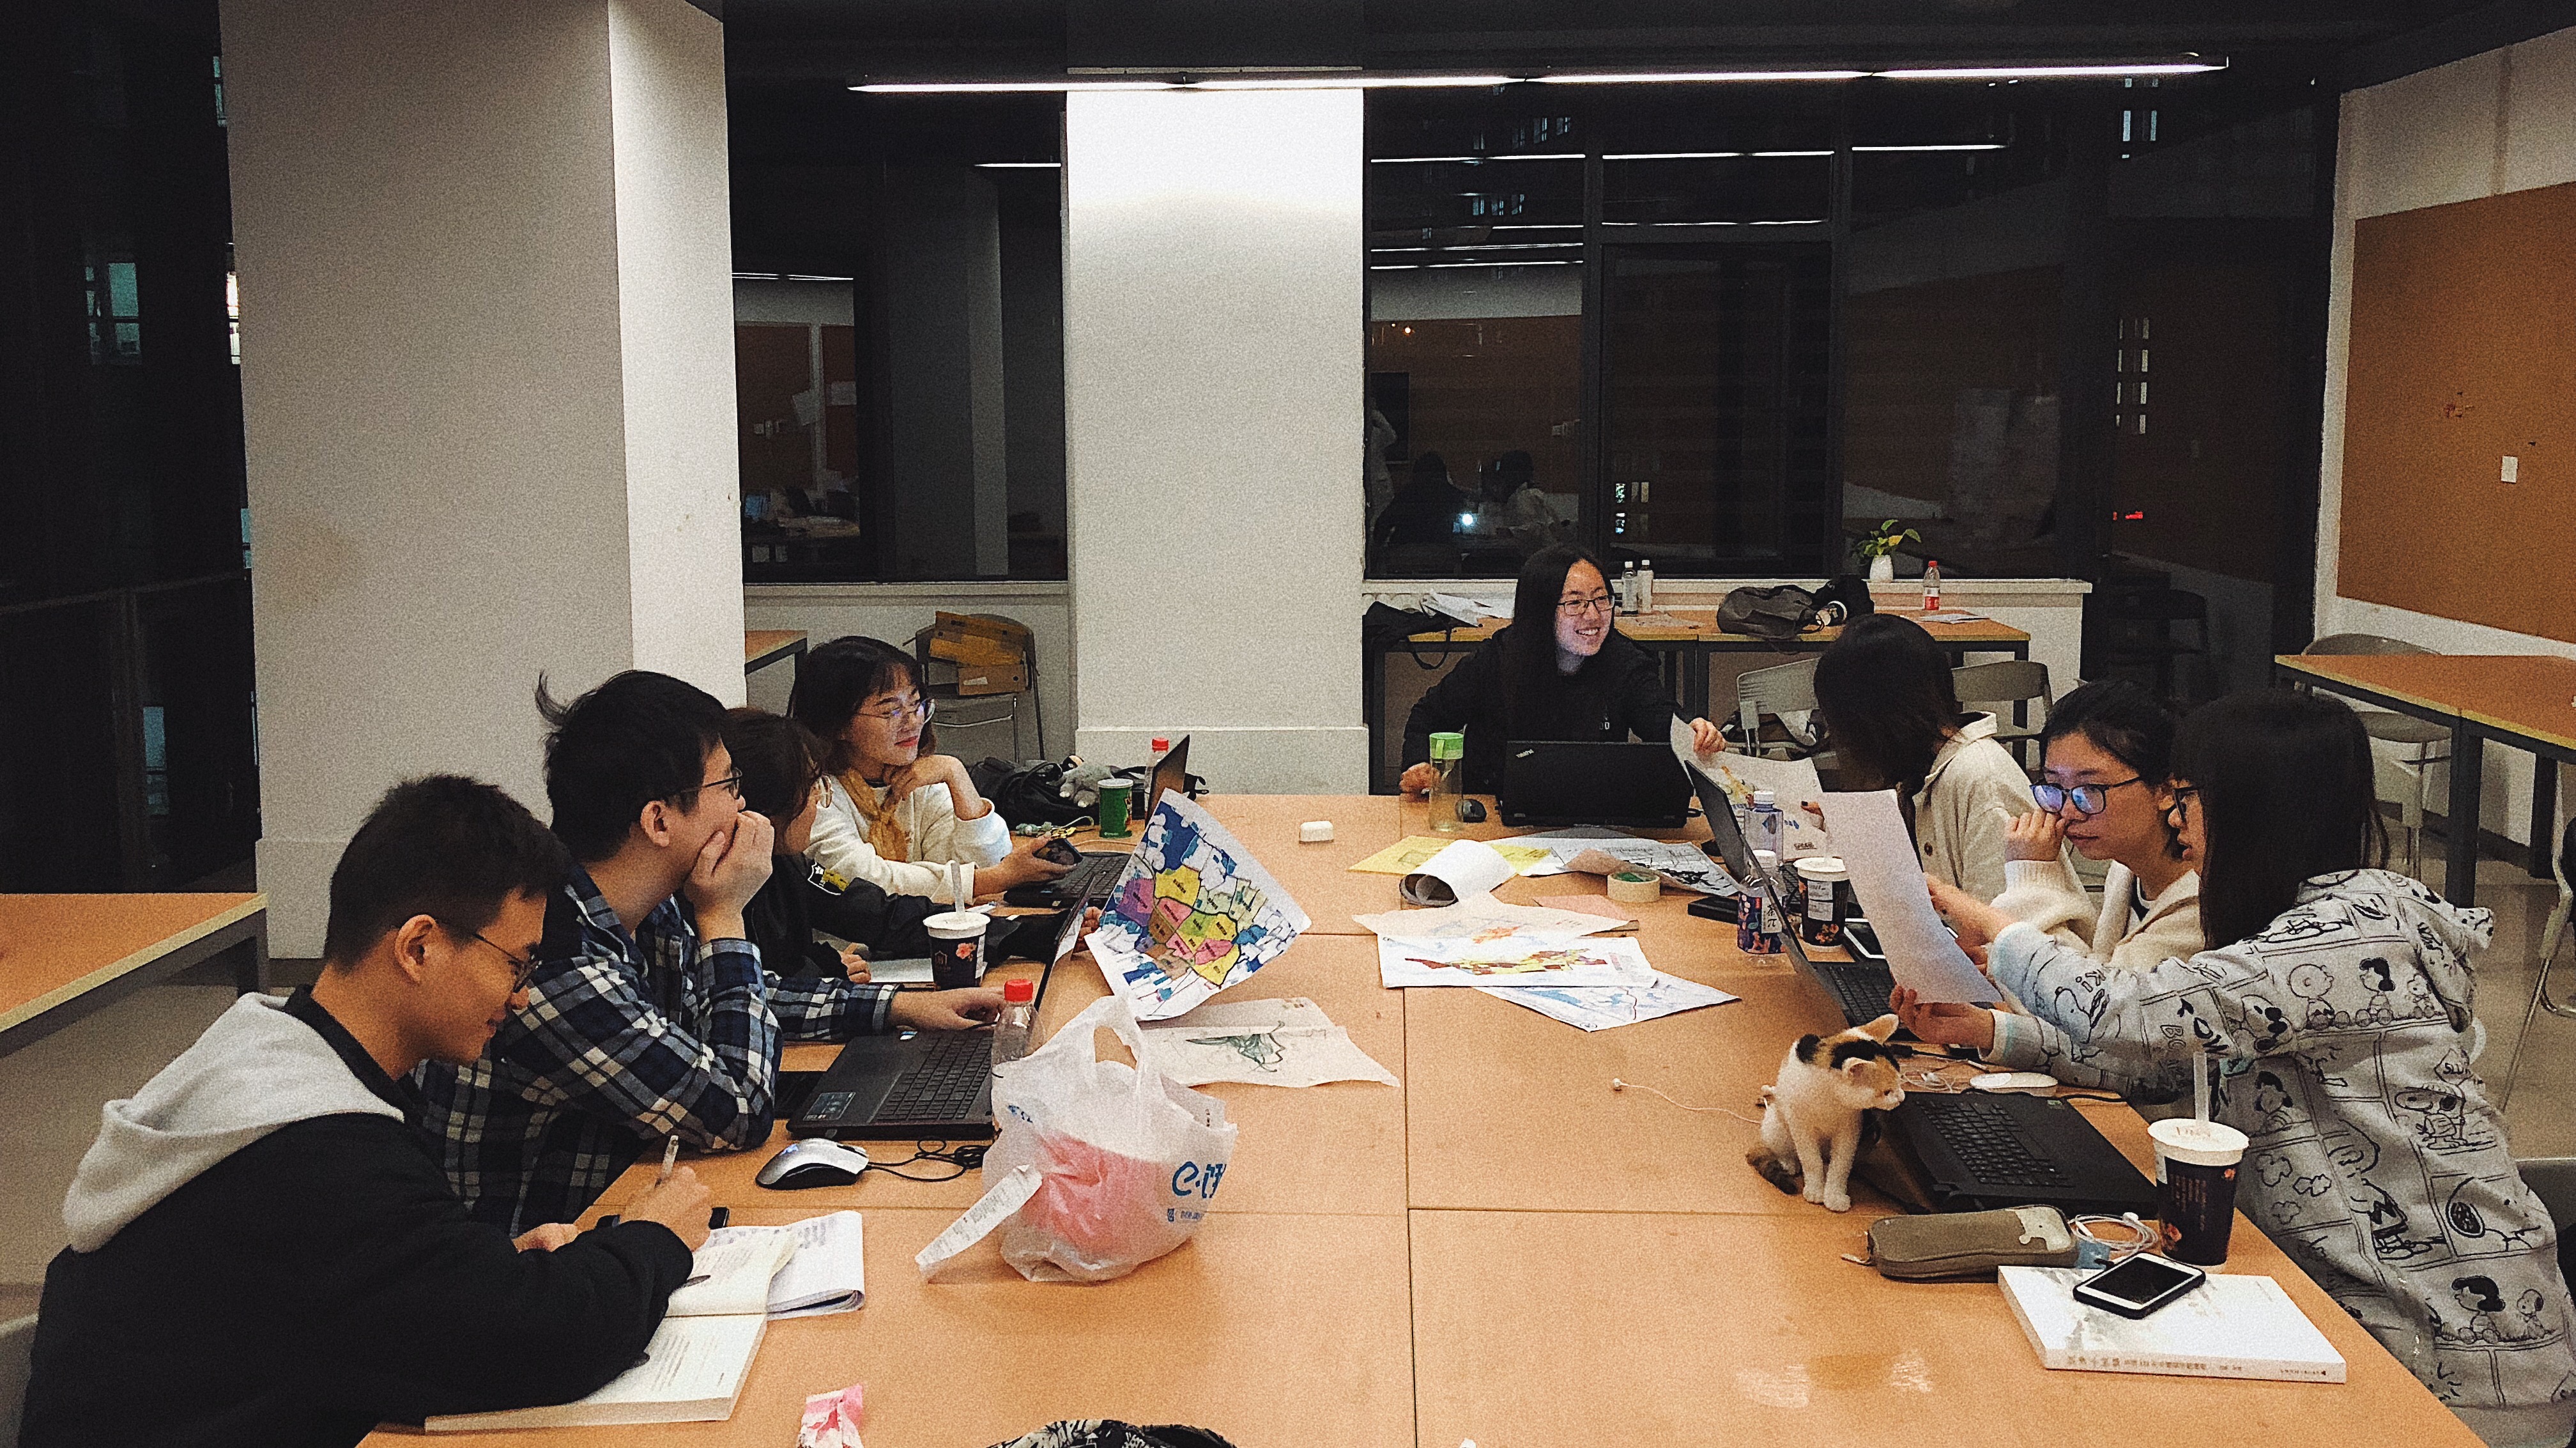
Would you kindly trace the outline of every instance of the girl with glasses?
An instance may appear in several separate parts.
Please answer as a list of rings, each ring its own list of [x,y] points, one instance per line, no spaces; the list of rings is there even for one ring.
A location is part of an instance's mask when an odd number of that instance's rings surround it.
[[[1614,630],[1614,600],[1601,561],[1582,548],[1561,545],[1540,549],[1526,563],[1516,586],[1513,621],[1426,692],[1408,715],[1403,747],[1408,766],[1400,784],[1409,797],[1427,793],[1436,776],[1429,760],[1429,736],[1435,732],[1464,732],[1463,780],[1468,793],[1492,794],[1500,783],[1504,745],[1513,740],[1621,742],[1631,735],[1650,742],[1664,741],[1676,711],[1651,654]],[[1702,753],[1720,748],[1719,732],[1704,718],[1690,725]]]
[[[2266,690],[2227,697],[2190,714],[2174,740],[2175,828],[2199,876],[2207,948],[2141,969],[2114,969],[1976,900],[1942,897],[1965,933],[1990,935],[1987,963],[1996,983],[2062,1034],[2067,1052],[2042,1067],[2061,1080],[2160,1101],[2189,1095],[2193,1053],[2207,1054],[2217,1073],[2213,1116],[2251,1138],[2238,1184],[2238,1207],[2490,1444],[2565,1444],[2576,1421],[2576,1340],[2550,1216],[2518,1174],[2501,1117],[2475,1068],[2484,1035],[2474,1016],[2474,959],[2491,941],[2490,912],[2452,906],[2414,879],[2387,871],[2369,739],[2349,707],[2321,696]],[[1973,1008],[1922,1004],[1900,990],[1898,1016],[1927,1040],[1947,1041],[1988,1014]],[[2493,1300],[2517,1304],[2508,1332],[2477,1305]]]
[[[930,706],[913,656],[878,639],[845,635],[810,651],[799,665],[789,713],[825,744],[826,779],[809,850],[813,863],[844,880],[865,881],[892,894],[947,899],[946,864],[967,864],[967,899],[1054,878],[1068,867],[1032,854],[1037,839],[1014,845],[1007,821],[978,793],[961,761],[935,752]]]

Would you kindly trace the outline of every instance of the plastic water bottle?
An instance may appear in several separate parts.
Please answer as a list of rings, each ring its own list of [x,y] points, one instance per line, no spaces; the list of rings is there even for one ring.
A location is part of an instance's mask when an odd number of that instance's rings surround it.
[[[1758,788],[1753,794],[1747,842],[1756,852],[1757,858],[1765,851],[1776,861],[1783,852],[1784,818],[1777,806],[1774,791]]]
[[[1651,559],[1641,559],[1636,570],[1637,581],[1634,596],[1634,612],[1641,614],[1653,612],[1654,606],[1654,574]]]
[[[1785,948],[1781,936],[1783,921],[1777,899],[1776,856],[1769,850],[1756,850],[1754,878],[1742,882],[1738,905],[1738,950],[1747,955],[1779,954]]]
[[[1631,559],[1624,566],[1616,587],[1615,610],[1623,615],[1637,612],[1637,601],[1639,593],[1639,572],[1637,563]]]
[[[1428,793],[1430,830],[1440,834],[1457,834],[1463,829],[1458,808],[1463,786],[1463,732],[1437,732],[1429,736],[1430,763],[1437,774]]]
[[[1014,979],[1004,984],[1005,1003],[995,1021],[992,1034],[992,1061],[996,1069],[1027,1056],[1032,1048],[1036,982],[1026,979]]]
[[[1941,606],[1941,573],[1937,559],[1928,559],[1923,578],[1922,609],[1926,612],[1938,611]]]

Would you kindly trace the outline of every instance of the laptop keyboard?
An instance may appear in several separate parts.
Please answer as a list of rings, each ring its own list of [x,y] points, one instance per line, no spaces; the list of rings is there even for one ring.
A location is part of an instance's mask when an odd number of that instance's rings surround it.
[[[1056,902],[1067,902],[1105,894],[1128,865],[1130,857],[1122,853],[1086,853],[1081,862],[1069,868],[1066,874],[1043,884],[1044,892]]]
[[[893,1090],[871,1118],[877,1123],[918,1122],[956,1122],[971,1119],[992,1068],[990,1033],[978,1032],[938,1032],[919,1061],[898,1078]]]
[[[1995,1101],[1971,1096],[1919,1094],[1909,1094],[1906,1106],[1922,1113],[1922,1119],[1983,1187],[2062,1187],[2068,1182],[2057,1165],[2031,1152],[2007,1109]]]
[[[1864,1024],[1888,1013],[1888,1001],[1893,988],[1892,974],[1887,967],[1880,965],[1810,960],[1811,970],[1841,1007],[1849,1024]]]

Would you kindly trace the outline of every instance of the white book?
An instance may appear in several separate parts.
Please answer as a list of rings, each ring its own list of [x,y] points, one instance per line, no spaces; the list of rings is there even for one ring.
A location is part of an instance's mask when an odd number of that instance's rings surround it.
[[[2144,1319],[2131,1319],[2075,1301],[2073,1284],[2090,1273],[2076,1269],[2005,1266],[1998,1273],[2003,1294],[2047,1369],[2336,1383],[2346,1381],[2346,1362],[2272,1277],[2212,1274],[2200,1285]]]
[[[855,1310],[864,1304],[864,1242],[861,1216],[856,1211],[841,1211],[807,1219],[790,1227],[795,1243],[794,1255],[769,1283],[765,1309],[771,1318],[814,1316]]]
[[[773,1283],[801,1247],[796,1232],[789,1227],[727,1227],[712,1231],[695,1253],[691,1277],[670,1297],[665,1316],[682,1317],[757,1314],[768,1312]]]
[[[424,1423],[425,1431],[440,1432],[725,1420],[730,1417],[766,1329],[767,1317],[756,1315],[667,1317],[655,1332],[643,1360],[589,1396],[567,1404],[492,1412],[429,1417]]]

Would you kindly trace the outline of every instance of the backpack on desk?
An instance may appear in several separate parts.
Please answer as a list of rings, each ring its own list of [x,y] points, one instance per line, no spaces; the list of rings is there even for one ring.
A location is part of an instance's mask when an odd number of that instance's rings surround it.
[[[1807,589],[1792,584],[1766,587],[1740,587],[1728,593],[1716,612],[1716,625],[1723,632],[1773,641],[1792,640],[1815,624],[1816,596]]]

